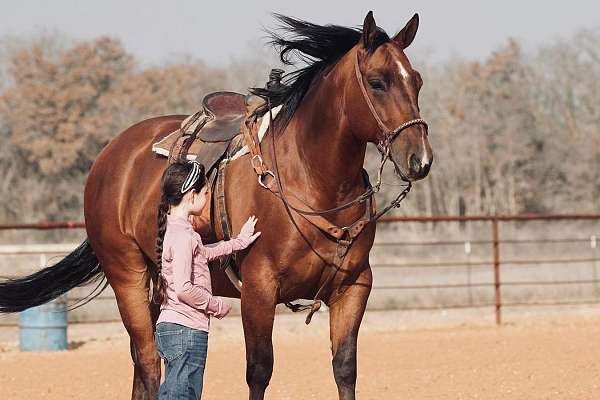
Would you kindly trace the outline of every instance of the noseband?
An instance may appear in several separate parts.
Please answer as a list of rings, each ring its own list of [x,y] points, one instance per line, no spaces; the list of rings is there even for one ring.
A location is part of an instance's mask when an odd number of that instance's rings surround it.
[[[412,126],[420,124],[425,126],[427,130],[428,125],[424,119],[420,118],[413,119],[405,122],[393,130],[388,128],[386,124],[382,120],[376,110],[370,98],[364,85],[363,78],[359,65],[359,57],[357,51],[355,61],[355,71],[360,89],[372,115],[376,121],[381,131],[382,135],[378,135],[378,143],[377,147],[383,156],[387,157],[389,153],[389,148],[394,139],[404,130]]]

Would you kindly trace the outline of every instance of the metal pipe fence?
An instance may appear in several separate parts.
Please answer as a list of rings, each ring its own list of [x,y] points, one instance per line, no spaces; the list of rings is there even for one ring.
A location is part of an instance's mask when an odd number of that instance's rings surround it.
[[[383,217],[378,221],[382,224],[424,223],[480,222],[490,224],[490,239],[463,240],[375,241],[375,247],[391,250],[409,248],[427,248],[431,251],[437,246],[462,247],[464,251],[453,252],[470,255],[474,246],[489,247],[486,257],[475,260],[423,261],[382,262],[372,263],[373,270],[388,270],[393,271],[417,269],[421,268],[435,270],[467,267],[467,283],[443,282],[420,284],[386,285],[374,284],[373,291],[422,291],[444,289],[469,290],[469,302],[438,305],[419,305],[411,309],[422,309],[494,307],[496,323],[501,325],[503,308],[510,307],[587,304],[600,301],[600,280],[597,276],[596,271],[600,258],[598,239],[600,235],[592,234],[586,237],[541,238],[537,237],[517,238],[509,237],[505,239],[501,235],[501,224],[506,222],[545,221],[600,221],[600,214],[573,214],[547,215],[530,214],[524,215],[470,216],[403,216]],[[598,297],[583,299],[560,299],[556,301],[503,301],[503,288],[534,286],[543,288],[576,286],[578,285],[594,285],[597,289]],[[593,277],[589,278],[525,280],[502,279],[502,271],[507,267],[538,268],[542,266],[562,266],[566,267],[590,263],[593,267]],[[501,249],[506,246],[520,246],[534,244],[547,244],[557,246],[563,244],[582,244],[588,246],[593,252],[592,256],[517,258],[502,256]],[[51,245],[45,248],[28,245],[27,248],[17,245],[0,246],[0,255],[30,254],[39,254],[42,265],[45,261],[45,253],[61,253],[73,245]],[[19,230],[82,229],[85,223],[74,221],[46,222],[26,224],[0,224],[0,230]],[[491,290],[493,294],[493,302],[474,302],[471,293],[473,289]],[[492,279],[482,282],[472,282],[473,271],[490,271]]]
[[[490,223],[491,231],[491,240],[478,240],[466,241],[448,240],[440,241],[376,242],[376,245],[385,247],[461,245],[465,245],[465,253],[470,253],[471,244],[486,245],[491,245],[491,259],[473,262],[467,261],[393,263],[378,263],[376,268],[443,268],[464,266],[486,268],[493,267],[493,281],[480,283],[445,283],[422,285],[404,285],[374,286],[378,290],[387,289],[416,290],[459,288],[494,288],[494,303],[464,304],[454,304],[443,308],[483,307],[494,306],[496,323],[502,324],[502,307],[511,307],[547,305],[563,305],[586,304],[600,301],[600,298],[588,299],[581,301],[564,300],[551,302],[502,302],[502,287],[536,286],[578,285],[589,284],[598,285],[600,281],[596,276],[595,267],[600,258],[597,253],[593,257],[530,259],[501,259],[501,245],[548,244],[573,243],[589,243],[591,249],[596,250],[598,246],[598,236],[593,234],[588,237],[549,239],[534,238],[520,239],[503,239],[500,235],[500,225],[504,222],[547,221],[600,221],[600,214],[563,214],[557,215],[545,214],[524,214],[520,215],[442,216],[392,216],[380,218],[380,223],[405,223],[409,222],[424,223],[455,222],[483,222]],[[579,263],[591,263],[594,267],[594,279],[582,279],[502,281],[501,276],[501,266],[517,265],[522,266],[551,265],[569,265]],[[437,308],[435,307],[418,307],[422,308]]]

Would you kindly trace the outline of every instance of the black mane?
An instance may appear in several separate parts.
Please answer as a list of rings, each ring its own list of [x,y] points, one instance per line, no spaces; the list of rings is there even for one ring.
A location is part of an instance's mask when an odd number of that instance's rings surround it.
[[[320,25],[278,14],[274,14],[275,18],[281,22],[279,29],[284,32],[281,35],[269,30],[270,42],[278,49],[281,61],[286,65],[294,65],[293,55],[305,62],[306,66],[286,74],[283,80],[284,85],[274,88],[251,88],[250,92],[269,101],[272,108],[283,104],[283,109],[277,117],[277,127],[282,128],[286,126],[309,88],[314,78],[328,67],[334,64],[346,53],[359,42],[362,36],[362,30],[357,28],[351,28],[334,25]],[[378,27],[376,37],[368,51],[372,53],[378,46],[390,40],[388,35]],[[266,108],[257,112],[267,112]]]

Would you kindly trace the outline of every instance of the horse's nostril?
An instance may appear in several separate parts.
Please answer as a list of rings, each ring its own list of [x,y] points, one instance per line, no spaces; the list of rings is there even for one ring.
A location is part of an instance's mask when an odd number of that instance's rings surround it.
[[[409,159],[409,166],[410,170],[417,174],[420,172],[421,168],[421,160],[414,154],[412,154]]]
[[[423,164],[422,171],[423,175],[427,175],[429,172],[431,165],[432,164],[428,163],[424,165]]]

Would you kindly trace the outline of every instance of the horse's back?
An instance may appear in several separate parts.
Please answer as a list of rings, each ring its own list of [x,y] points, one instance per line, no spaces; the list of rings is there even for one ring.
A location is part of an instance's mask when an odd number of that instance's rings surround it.
[[[160,140],[170,133],[179,128],[181,121],[186,118],[186,115],[174,115],[170,116],[163,116],[150,118],[139,122],[133,125],[113,138],[104,148],[97,157],[91,170],[90,174],[94,173],[94,167],[102,163],[106,157],[111,164],[122,156],[124,161],[133,161],[132,152],[136,155],[140,154],[144,155],[145,150],[149,150],[146,155],[152,156],[151,149],[152,144]]]

